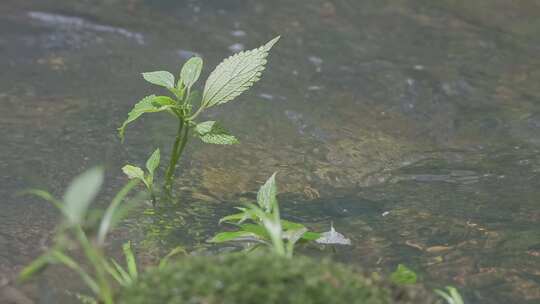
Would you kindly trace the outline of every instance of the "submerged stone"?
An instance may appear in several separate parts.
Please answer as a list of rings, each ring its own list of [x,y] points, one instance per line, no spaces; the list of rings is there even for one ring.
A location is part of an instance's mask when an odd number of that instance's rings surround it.
[[[139,304],[194,303],[214,304],[223,303],[260,303],[361,303],[365,304],[392,303],[435,303],[433,295],[419,286],[399,287],[351,270],[342,265],[326,260],[317,260],[306,257],[284,258],[275,255],[261,254],[246,255],[238,253],[218,256],[195,256],[186,258],[163,269],[154,269],[143,275],[135,285],[122,291],[119,303]]]

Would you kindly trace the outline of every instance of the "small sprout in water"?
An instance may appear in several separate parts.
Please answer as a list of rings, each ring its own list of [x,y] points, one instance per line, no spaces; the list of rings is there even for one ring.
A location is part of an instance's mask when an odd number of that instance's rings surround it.
[[[220,222],[226,222],[237,226],[241,230],[222,232],[217,234],[208,242],[219,243],[232,241],[239,242],[247,242],[254,243],[250,249],[253,249],[261,245],[266,245],[272,248],[275,253],[282,256],[292,257],[294,252],[294,247],[298,242],[303,241],[307,242],[315,240],[321,237],[319,233],[311,232],[302,224],[292,222],[280,219],[279,206],[276,198],[277,190],[274,173],[265,183],[260,189],[257,195],[257,205],[253,204],[247,204],[246,207],[237,207],[241,212],[227,216],[221,219]]]
[[[146,163],[147,174],[139,167],[131,165],[126,165],[121,169],[124,173],[129,179],[133,179],[142,181],[145,185],[152,197],[153,204],[155,204],[154,181],[155,171],[159,165],[160,161],[160,151],[158,147],[152,154],[148,159]]]

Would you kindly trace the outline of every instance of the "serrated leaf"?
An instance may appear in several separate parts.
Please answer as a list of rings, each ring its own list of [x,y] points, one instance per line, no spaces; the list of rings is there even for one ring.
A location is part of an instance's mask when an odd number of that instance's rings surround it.
[[[156,85],[168,88],[173,88],[174,86],[175,81],[174,76],[170,72],[164,71],[154,71],[156,72],[152,72],[142,73],[143,78],[148,82],[153,84]]]
[[[203,62],[202,58],[198,57],[192,57],[184,64],[181,70],[180,76],[183,83],[189,90],[198,79],[201,73]]]
[[[212,131],[212,129],[216,123],[215,121],[204,121],[206,122],[199,123],[196,125],[194,130],[197,134],[202,135],[204,135]]]
[[[75,178],[69,186],[64,196],[64,212],[70,223],[75,224],[81,224],[89,205],[94,199],[98,193],[103,182],[104,176],[103,168],[99,167],[95,167],[86,171]]]
[[[277,203],[276,197],[277,193],[277,188],[275,183],[275,179],[276,173],[273,173],[272,175],[259,190],[257,194],[257,202],[259,206],[265,210],[265,212],[270,212]]]
[[[144,180],[144,171],[140,168],[136,166],[129,165],[125,165],[122,169],[123,173],[130,179],[135,179]]]
[[[215,68],[208,78],[205,85],[203,96],[203,107],[209,107],[225,103],[232,100],[251,87],[254,83],[260,79],[262,71],[264,70],[268,53],[274,44],[281,38],[278,36],[264,45],[256,49],[238,53],[226,59]]]
[[[152,154],[149,158],[146,163],[146,167],[149,172],[150,175],[153,176],[155,171],[159,165],[160,161],[160,150],[158,147]]]
[[[416,273],[404,265],[403,264],[399,264],[396,270],[391,274],[390,278],[393,283],[400,285],[404,285],[415,284],[417,281],[417,277]]]
[[[223,128],[214,121],[205,121],[207,122],[200,123],[195,126],[195,131],[202,141],[206,143],[213,144],[229,145],[238,143],[238,140],[232,135],[231,135]]]
[[[244,231],[234,231],[232,232],[223,232],[219,233],[212,238],[213,239],[208,240],[208,242],[215,243],[221,243],[231,241],[237,241],[256,240],[256,235],[250,232]]]
[[[137,119],[145,113],[151,113],[164,111],[172,108],[176,106],[176,102],[169,97],[165,96],[159,96],[151,95],[144,98],[136,104],[128,114],[128,118],[125,120],[120,128],[118,127],[119,135],[123,141],[126,126]]]

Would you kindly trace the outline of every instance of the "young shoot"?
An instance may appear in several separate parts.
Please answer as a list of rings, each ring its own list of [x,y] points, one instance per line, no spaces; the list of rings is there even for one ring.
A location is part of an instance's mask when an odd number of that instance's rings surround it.
[[[237,226],[240,230],[232,231],[222,232],[213,237],[209,242],[218,243],[231,242],[249,242],[251,245],[250,250],[263,245],[269,246],[278,255],[292,258],[294,251],[294,247],[297,242],[301,240],[306,241],[313,241],[320,238],[320,233],[310,232],[304,225],[280,219],[279,205],[276,198],[277,190],[274,173],[259,190],[257,196],[257,205],[253,204],[247,204],[246,207],[236,207],[242,212],[221,218],[220,223],[225,222]]]
[[[211,73],[206,81],[202,94],[193,88],[200,75],[204,61],[199,57],[194,57],[188,60],[181,69],[178,82],[172,73],[165,71],[157,71],[142,74],[143,78],[149,83],[166,88],[171,96],[162,96],[150,95],[138,102],[128,114],[127,118],[118,130],[123,141],[126,126],[136,120],[143,114],[150,113],[166,112],[177,119],[177,129],[168,166],[166,170],[164,186],[168,193],[171,193],[176,167],[190,136],[194,136],[206,143],[224,145],[235,144],[239,141],[216,121],[197,121],[198,116],[209,108],[227,103],[249,89],[256,82],[260,79],[266,63],[266,58],[273,45],[279,40],[279,36],[258,48],[236,54],[221,62]],[[193,110],[197,105],[197,109]]]
[[[152,204],[155,205],[156,201],[154,190],[154,177],[155,171],[158,167],[160,162],[160,151],[158,147],[151,155],[146,162],[147,174],[139,167],[131,165],[125,165],[122,169],[125,175],[127,175],[129,179],[134,179],[139,180],[143,182],[151,196]]]

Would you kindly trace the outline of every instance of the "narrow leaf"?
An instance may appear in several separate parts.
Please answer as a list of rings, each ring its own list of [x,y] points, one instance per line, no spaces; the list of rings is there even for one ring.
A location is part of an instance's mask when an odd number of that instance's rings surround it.
[[[149,158],[146,163],[146,167],[150,174],[151,175],[153,176],[156,169],[159,165],[160,161],[160,150],[158,147],[152,154]]]
[[[100,290],[99,286],[93,278],[74,260],[70,257],[59,251],[52,251],[51,254],[55,260],[73,270],[78,273],[87,286],[96,294],[100,294]]]
[[[117,283],[123,286],[128,286],[129,284],[129,282],[125,282],[124,277],[118,272],[117,268],[113,267],[108,261],[104,260],[103,262],[104,268],[106,271],[106,272],[110,274]]]
[[[75,178],[69,186],[64,196],[65,209],[65,213],[71,224],[81,224],[90,203],[93,201],[101,187],[104,177],[104,170],[100,167],[96,167],[86,171]]]
[[[235,231],[231,232],[223,232],[219,233],[207,242],[216,243],[221,243],[231,241],[253,241],[257,239],[256,235],[250,232],[244,231]]]
[[[182,246],[178,246],[173,249],[165,256],[160,260],[158,268],[160,269],[160,270],[165,268],[171,258],[179,254],[189,255],[188,254],[188,253]]]
[[[43,190],[37,189],[28,189],[30,190],[23,191],[22,194],[29,194],[34,195],[53,204],[55,207],[65,215],[65,211],[64,208],[63,203],[54,197],[48,192]]]
[[[275,180],[276,173],[273,173],[272,175],[259,190],[257,195],[257,199],[258,205],[262,208],[267,212],[270,212],[272,208],[277,202],[276,198],[277,190]]]
[[[134,280],[138,277],[138,273],[135,256],[132,250],[131,243],[129,240],[128,242],[124,243],[122,247],[127,267],[130,277]]]
[[[34,260],[21,271],[18,277],[19,282],[21,282],[21,283],[26,281],[37,274],[43,271],[51,262],[51,257],[49,253],[45,253]]]
[[[281,38],[278,36],[265,45],[255,49],[236,54],[226,59],[216,67],[207,80],[205,86],[203,96],[203,107],[209,107],[225,103],[232,100],[251,87],[254,83],[260,79],[262,71],[264,70],[268,53],[274,44]]]
[[[103,245],[105,241],[107,234],[114,224],[115,216],[117,212],[119,206],[124,199],[129,193],[139,182],[138,180],[133,180],[127,184],[116,194],[111,203],[105,212],[100,224],[98,231],[97,240],[98,244]]]
[[[115,268],[122,278],[122,284],[125,286],[127,286],[131,284],[132,282],[132,280],[129,274],[116,260],[112,259],[111,258],[111,262]]]
[[[184,64],[181,70],[180,76],[183,83],[189,90],[198,79],[201,73],[203,62],[202,58],[198,57],[192,57]]]
[[[156,85],[168,88],[170,88],[174,87],[175,80],[173,75],[169,72],[165,71],[154,71],[156,72],[152,72],[142,73],[143,78],[148,82],[153,84]]]
[[[240,223],[248,219],[250,219],[252,218],[250,213],[248,212],[241,212],[243,213],[238,213],[226,216],[220,219],[219,223],[225,222],[234,223]]]

